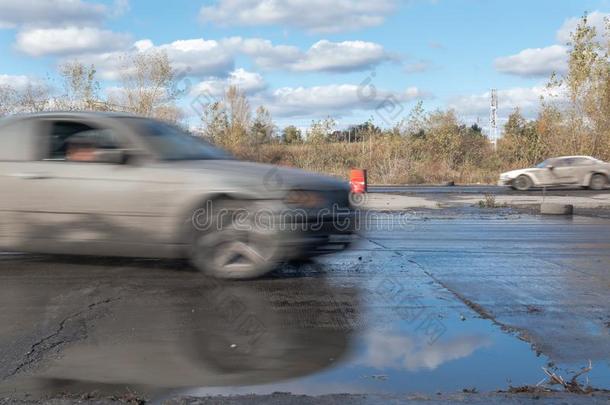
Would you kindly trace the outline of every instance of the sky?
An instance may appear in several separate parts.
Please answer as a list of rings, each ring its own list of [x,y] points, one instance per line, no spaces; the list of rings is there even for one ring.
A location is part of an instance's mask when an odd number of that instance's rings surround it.
[[[202,104],[217,99],[229,85],[237,85],[247,94],[253,107],[265,104],[280,127],[290,124],[305,127],[313,120],[332,116],[342,128],[371,119],[380,127],[388,127],[405,116],[419,100],[426,110],[453,108],[465,123],[479,122],[486,129],[489,118],[489,90],[498,89],[500,123],[518,105],[529,118],[535,116],[544,86],[552,72],[565,73],[569,34],[585,11],[593,24],[601,28],[610,4],[609,0],[375,0],[172,0],[0,0],[0,83],[17,87],[45,79],[57,84],[57,66],[63,62],[76,60],[96,66],[103,91],[110,92],[120,86],[121,69],[125,55],[159,49],[167,53],[180,80],[179,87],[183,93],[179,103],[187,113],[187,119],[194,122]]]

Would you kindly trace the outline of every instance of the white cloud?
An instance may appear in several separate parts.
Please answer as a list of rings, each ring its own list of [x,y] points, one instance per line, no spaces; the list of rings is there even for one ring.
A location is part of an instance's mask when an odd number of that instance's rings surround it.
[[[534,48],[526,49],[514,55],[497,58],[494,63],[495,67],[499,72],[527,77],[538,76],[548,77],[552,72],[562,73],[566,71],[567,67],[567,47],[560,45],[553,45],[545,48]]]
[[[84,2],[80,0],[2,0],[0,3],[0,27],[9,28],[13,28],[21,25],[52,26],[59,26],[67,24],[77,24],[81,25],[90,24],[97,24],[101,22],[108,11],[104,5]]]
[[[223,46],[219,41],[213,40],[193,39],[191,40],[181,40],[159,46],[154,48],[167,52],[169,58],[172,63],[173,67],[179,71],[184,71],[196,76],[223,74],[232,69],[234,64],[233,57],[230,51]]]
[[[193,39],[175,41],[167,44],[157,45],[147,39],[137,41],[131,46],[119,52],[107,52],[97,53],[83,51],[79,58],[85,62],[95,64],[103,78],[112,80],[119,77],[126,57],[137,52],[160,50],[166,52],[173,66],[178,72],[197,77],[224,77],[234,70],[235,56],[242,55],[250,57],[258,67],[270,70],[285,70],[299,72],[344,72],[365,70],[385,61],[395,59],[380,45],[372,42],[356,41],[333,42],[325,40],[317,42],[305,52],[294,46],[284,45],[274,45],[271,41],[259,38],[230,37],[217,40]],[[53,45],[47,41],[43,41],[43,45],[28,45],[31,55],[34,51],[40,53],[39,46],[49,47]],[[75,47],[78,42],[70,42]],[[112,43],[118,45],[118,40]]]
[[[428,95],[415,87],[411,87],[402,92],[396,92],[378,89],[372,94],[367,90],[358,85],[350,84],[334,84],[330,85],[309,87],[284,87],[254,98],[253,103],[267,106],[274,115],[280,117],[308,117],[339,116],[352,114],[356,110],[377,111],[381,118],[391,121],[398,112],[404,111],[403,103],[428,97]]]
[[[382,45],[370,42],[358,41],[331,42],[327,40],[321,40],[313,45],[300,60],[294,62],[288,65],[295,71],[349,71],[369,69],[383,61],[390,59],[390,57],[384,49]]]
[[[270,41],[258,38],[249,38],[233,37],[221,41],[227,49],[234,53],[242,53],[251,57],[259,67],[267,69],[280,69],[301,72],[343,72],[365,70],[385,61],[394,59],[380,44],[362,41],[353,41],[333,42],[326,40],[321,40],[314,44],[305,52],[294,46],[280,45],[275,45]]]
[[[177,74],[196,77],[225,76],[234,69],[234,56],[220,42],[213,40],[196,39],[175,41],[171,43],[156,46],[153,42],[147,39],[143,39],[135,42],[124,50],[99,53],[84,53],[76,57],[84,63],[95,65],[100,74],[101,78],[108,80],[118,80],[125,70],[130,58],[140,52],[157,51],[162,51],[166,52],[171,63]]]
[[[405,336],[376,333],[371,333],[366,338],[367,344],[366,351],[358,362],[368,367],[379,369],[392,369],[413,371],[426,370],[433,370],[448,362],[467,357],[479,349],[490,346],[492,342],[487,336],[464,336],[438,341],[432,345],[425,341],[421,341]]]
[[[259,73],[247,71],[241,68],[234,70],[229,76],[228,81],[228,85],[236,86],[238,87],[248,94],[253,93],[264,90],[266,88],[266,84],[264,79]]]
[[[62,28],[43,28],[27,29],[19,32],[17,36],[16,45],[17,49],[32,56],[55,55],[64,55],[77,54],[87,52],[102,52],[111,50],[124,48],[130,41],[129,35],[117,33],[92,27],[80,27],[73,26]]]
[[[498,91],[498,117],[507,117],[517,106],[527,118],[534,118],[539,109],[542,96],[546,101],[561,102],[566,97],[561,90],[557,91],[551,91],[545,86],[536,86],[531,88],[525,87],[519,87],[501,90]],[[448,101],[448,107],[455,110],[461,117],[472,119],[477,117],[488,118],[490,107],[490,92],[456,97]]]
[[[571,40],[571,33],[575,31],[582,17],[574,17],[566,20],[562,26],[558,31],[556,35],[558,42],[563,45],[568,44]],[[610,17],[610,13],[605,13],[598,11],[594,11],[587,15],[588,25],[595,27],[599,41],[604,41],[603,34],[605,30],[605,23],[604,19]]]
[[[231,72],[227,78],[210,78],[195,85],[190,93],[194,97],[198,97],[202,96],[213,99],[217,98],[221,98],[229,86],[236,86],[247,95],[253,95],[266,89],[267,85],[264,79],[260,74],[239,68]]]
[[[326,0],[218,0],[215,5],[201,7],[200,15],[202,20],[208,22],[214,22],[221,25],[243,25],[247,26],[268,25],[281,25],[290,28],[294,27],[313,32],[321,33],[338,32],[376,26],[382,24],[386,16],[394,10],[397,4],[397,0],[341,0],[335,1],[331,4]]]
[[[12,75],[0,74],[0,87],[9,87],[15,90],[20,91],[24,90],[30,86],[41,86],[42,82],[38,79],[23,75]]]
[[[503,73],[513,74],[526,77],[541,76],[548,76],[553,72],[562,73],[567,70],[568,50],[568,45],[571,41],[571,35],[576,29],[581,20],[581,17],[573,17],[566,20],[556,33],[556,37],[559,44],[541,48],[534,48],[526,49],[514,55],[497,58],[494,63],[497,70]],[[587,15],[587,21],[588,25],[594,27],[597,33],[597,39],[601,44],[607,40],[604,37],[606,23],[605,19],[610,17],[610,13],[604,13],[599,11],[595,11]]]
[[[301,51],[296,46],[280,45],[274,45],[271,41],[259,38],[230,37],[222,40],[223,46],[230,52],[234,54],[241,53],[246,55],[252,58],[258,66],[266,68],[276,68],[279,66],[284,66],[302,57]]]

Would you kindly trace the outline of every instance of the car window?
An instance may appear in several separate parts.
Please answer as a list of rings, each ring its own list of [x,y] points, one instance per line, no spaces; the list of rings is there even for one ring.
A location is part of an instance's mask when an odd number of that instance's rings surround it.
[[[178,160],[221,160],[234,159],[231,155],[223,150],[215,147],[202,139],[188,134],[178,127],[154,120],[139,118],[126,118],[135,130],[156,154],[163,160],[173,161]]]
[[[51,124],[50,134],[49,151],[43,160],[65,161],[96,162],[99,151],[116,149],[120,148],[119,140],[111,129],[96,128],[84,123],[68,121],[58,121]]]
[[[570,158],[565,158],[561,159],[557,159],[554,164],[554,167],[568,167],[573,165],[574,159]]]
[[[597,163],[594,159],[588,158],[574,158],[573,161],[573,165],[580,166],[582,166],[593,165]]]

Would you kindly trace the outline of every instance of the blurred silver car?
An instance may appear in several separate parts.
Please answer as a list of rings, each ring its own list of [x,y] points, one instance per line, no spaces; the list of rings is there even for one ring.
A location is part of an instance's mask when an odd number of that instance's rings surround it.
[[[281,261],[324,253],[347,247],[356,226],[354,213],[350,208],[349,185],[342,181],[298,170],[240,161],[200,139],[166,123],[129,115],[98,113],[45,113],[8,118],[0,121],[0,250],[68,254],[169,258],[190,258],[197,268],[213,276],[224,278],[252,278],[268,272]]]
[[[499,185],[508,185],[517,190],[525,191],[533,187],[564,186],[572,186],[587,187],[594,190],[601,190],[607,186],[610,172],[610,164],[589,156],[565,156],[546,160],[533,168],[509,171],[500,175]]]

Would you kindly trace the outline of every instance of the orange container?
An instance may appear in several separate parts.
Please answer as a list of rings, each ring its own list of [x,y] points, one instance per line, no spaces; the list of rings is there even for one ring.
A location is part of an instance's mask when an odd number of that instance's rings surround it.
[[[358,194],[367,192],[367,171],[363,169],[350,169],[350,185],[352,193]]]

